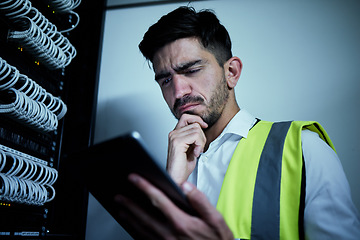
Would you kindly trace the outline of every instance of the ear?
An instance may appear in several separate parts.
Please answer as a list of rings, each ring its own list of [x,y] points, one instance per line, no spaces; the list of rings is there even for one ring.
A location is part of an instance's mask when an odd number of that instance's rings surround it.
[[[224,65],[225,76],[226,78],[229,89],[233,89],[236,86],[241,74],[242,67],[242,63],[240,59],[239,58],[234,56],[235,57],[230,58]]]

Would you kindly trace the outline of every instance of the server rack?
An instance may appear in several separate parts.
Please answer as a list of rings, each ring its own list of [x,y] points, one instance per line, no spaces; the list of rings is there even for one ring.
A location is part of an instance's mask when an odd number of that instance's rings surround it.
[[[63,1],[5,0],[0,3],[0,158],[0,239],[85,239],[85,231],[88,193],[80,181],[73,177],[72,165],[77,163],[67,161],[67,155],[92,144],[97,97],[97,91],[102,35],[104,20],[105,0],[97,1],[77,1],[69,0]],[[63,11],[62,1],[73,4],[80,3],[75,9]],[[65,58],[59,56],[59,47],[64,53]],[[14,15],[24,13],[21,18],[14,19]],[[52,35],[48,32],[55,29],[59,31]],[[72,29],[69,31],[60,32],[65,29]],[[45,32],[45,36],[38,37]],[[54,6],[57,2],[60,6]]]

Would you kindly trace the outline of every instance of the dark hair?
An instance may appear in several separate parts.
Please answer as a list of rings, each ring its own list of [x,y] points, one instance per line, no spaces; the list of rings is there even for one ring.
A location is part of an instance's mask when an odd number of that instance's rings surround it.
[[[178,39],[190,37],[197,37],[205,49],[212,53],[221,67],[226,61],[232,57],[230,36],[224,26],[219,21],[215,14],[210,9],[202,10],[197,13],[193,7],[180,7],[161,17],[159,21],[150,27],[144,35],[143,39],[139,45],[140,50],[146,59],[152,61],[155,54],[158,50],[167,44],[172,42]]]

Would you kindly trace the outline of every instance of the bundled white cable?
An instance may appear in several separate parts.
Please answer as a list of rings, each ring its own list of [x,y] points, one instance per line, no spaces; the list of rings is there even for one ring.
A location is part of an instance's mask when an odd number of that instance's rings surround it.
[[[0,92],[2,102],[0,105],[0,114],[4,114],[16,121],[27,126],[39,131],[48,132],[56,130],[58,124],[58,120],[55,114],[46,108],[45,104],[41,102],[38,102],[25,95],[25,93],[19,91],[11,87],[10,89]]]
[[[33,205],[41,205],[54,199],[55,195],[55,190],[52,186],[55,182],[57,180],[58,174],[57,170],[40,163],[45,161],[38,159],[38,161],[34,161],[35,157],[23,153],[2,145],[0,145],[0,200],[5,201]]]
[[[8,176],[14,176],[23,179],[35,182],[36,183],[46,185],[53,185],[57,179],[58,173],[56,169],[47,166],[38,162],[35,162],[26,157],[5,151],[0,149],[0,164],[2,167],[0,170],[0,172]]]
[[[27,16],[28,17],[48,36],[54,41],[55,45],[62,49],[65,53],[65,54],[69,54],[69,57],[70,63],[72,59],[76,56],[76,50],[74,47],[67,38],[62,35],[60,31],[58,31],[56,25],[52,24],[46,17],[39,12],[36,8],[32,7]]]
[[[25,49],[32,54],[46,66],[51,69],[59,69],[68,66],[72,60],[76,55],[76,50],[75,48],[66,37],[64,37],[54,24],[53,24],[35,8],[31,4],[30,0],[7,0],[0,3],[0,11],[17,25],[22,26],[22,29],[12,30],[9,33],[9,39],[16,41],[23,45]],[[77,26],[73,26],[72,28],[62,31],[66,32]]]
[[[79,6],[81,2],[81,0],[50,0],[52,1],[48,1],[50,6],[58,12],[69,12]]]
[[[9,64],[3,59],[0,56],[0,92],[12,88],[14,88],[26,94],[30,98],[35,101],[43,103],[47,109],[56,115],[58,120],[64,117],[67,111],[67,106],[59,97],[55,97],[47,91],[34,81],[25,75],[20,73],[17,69]]]
[[[72,60],[72,56],[69,54],[65,54],[61,47],[57,46],[54,41],[43,32],[30,18],[26,17],[21,18],[16,21],[21,22],[23,29],[19,30],[10,30],[8,37],[11,40],[19,42],[23,47],[41,62],[51,70],[58,69],[66,67]]]
[[[69,13],[69,21],[73,21],[72,20],[74,16],[76,18],[76,22],[72,25],[72,27],[68,29],[60,30],[60,32],[65,33],[63,32],[68,32],[76,28],[79,23],[80,19],[79,15],[75,12],[71,10],[73,10],[80,5],[81,1],[82,0],[50,0],[48,1],[49,7],[51,7],[54,11],[56,13],[61,13],[61,14],[65,13]]]
[[[17,177],[13,176],[8,176],[0,172],[0,200],[3,201],[12,202],[31,205],[36,205],[40,206],[47,202],[53,200],[55,196],[55,191],[53,187],[49,185],[44,185],[36,183],[32,181],[21,179]]]
[[[73,24],[71,28],[60,30],[60,32],[65,33],[63,32],[68,32],[76,28],[79,23],[80,19],[79,15],[75,12],[71,10],[73,10],[80,5],[81,1],[82,0],[50,0],[46,2],[48,2],[50,9],[51,7],[54,11],[54,13],[61,13],[59,14],[69,13],[69,21],[71,22],[74,16],[76,18],[76,22]]]
[[[5,13],[4,14],[7,18],[12,19],[18,18],[24,16],[29,13],[30,9],[31,11],[32,6],[31,2],[27,0],[23,1],[24,0],[6,0],[0,2],[0,10]]]

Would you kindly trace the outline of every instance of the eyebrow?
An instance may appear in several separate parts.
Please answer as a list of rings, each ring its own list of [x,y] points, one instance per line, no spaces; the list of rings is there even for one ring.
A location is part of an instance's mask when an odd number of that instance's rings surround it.
[[[183,71],[193,66],[202,62],[204,61],[201,59],[198,60],[196,60],[180,64],[179,66],[174,68],[174,71],[178,73]],[[158,81],[161,79],[171,76],[171,74],[172,73],[163,71],[158,74],[155,75],[155,80]]]

